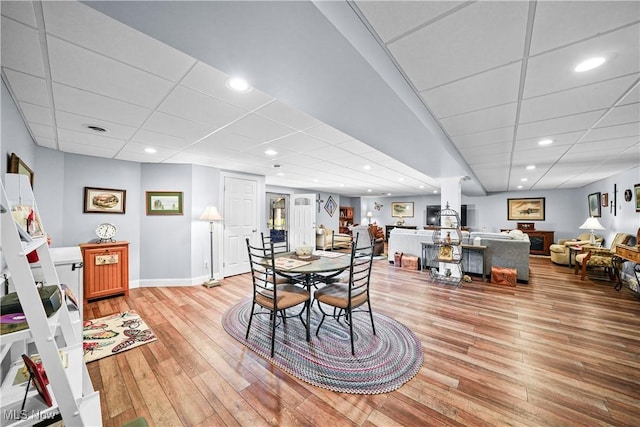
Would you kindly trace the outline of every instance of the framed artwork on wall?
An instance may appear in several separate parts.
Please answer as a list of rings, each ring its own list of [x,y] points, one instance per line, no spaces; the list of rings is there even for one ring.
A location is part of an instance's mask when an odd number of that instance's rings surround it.
[[[589,216],[594,217],[601,217],[601,192],[595,192],[597,193],[592,193],[588,195]]]
[[[536,220],[545,221],[545,197],[539,198],[529,198],[507,199],[508,207],[508,220],[513,220],[517,221],[522,220]]]
[[[89,187],[84,187],[84,213],[105,213],[124,214],[126,206],[126,190]]]
[[[13,173],[20,174],[28,176],[32,189],[34,182],[34,172],[27,166],[25,162],[21,159],[14,153],[11,153],[9,160],[8,169],[8,173]]]
[[[601,198],[601,206],[604,207],[608,207],[609,203],[608,198],[608,193],[602,193]]]
[[[332,217],[336,210],[338,206],[337,204],[331,195],[330,195],[324,207],[324,208],[328,214]]]
[[[146,191],[146,215],[183,215],[183,192],[159,191]]]
[[[391,209],[392,217],[400,217],[404,218],[409,217],[414,217],[414,202],[392,202]]]
[[[640,183],[634,185],[635,201],[635,210],[636,212],[640,212]]]

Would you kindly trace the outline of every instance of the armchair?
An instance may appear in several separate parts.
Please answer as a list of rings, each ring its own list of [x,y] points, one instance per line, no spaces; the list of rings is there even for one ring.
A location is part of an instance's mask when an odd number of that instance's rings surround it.
[[[610,277],[613,278],[613,266],[612,259],[616,252],[616,244],[627,244],[632,237],[630,234],[622,233],[617,233],[615,236],[609,249],[590,246],[583,246],[583,249],[581,253],[576,255],[576,261],[574,274],[578,274],[579,269],[581,272],[581,280],[585,279],[587,267],[603,267],[608,272]]]
[[[569,258],[569,246],[580,245],[589,245],[590,233],[583,233],[576,238],[578,239],[560,239],[557,244],[550,245],[550,249],[551,261],[556,264],[563,265],[570,265]],[[604,240],[602,236],[596,235],[596,244],[602,244]]]
[[[348,234],[336,233],[333,229],[327,228],[322,225],[317,229],[316,240],[316,249],[327,250],[331,250],[341,248],[351,248],[352,236]]]

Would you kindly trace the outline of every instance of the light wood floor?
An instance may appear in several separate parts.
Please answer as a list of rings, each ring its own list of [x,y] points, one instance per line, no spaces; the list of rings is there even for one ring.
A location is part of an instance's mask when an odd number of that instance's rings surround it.
[[[100,391],[104,426],[118,426],[138,416],[145,416],[151,425],[163,426],[272,425],[365,426],[422,425],[509,426],[640,425],[640,298],[626,287],[616,293],[611,282],[588,279],[582,283],[569,268],[553,265],[548,258],[531,258],[531,283],[512,288],[483,283],[479,278],[458,288],[429,282],[428,274],[397,269],[384,261],[376,261],[372,281],[372,308],[398,320],[414,331],[424,346],[424,364],[418,375],[398,390],[388,394],[368,396],[340,394],[314,387],[289,376],[231,338],[221,327],[221,315],[228,307],[251,294],[248,275],[225,278],[221,287],[149,288],[131,290],[129,297],[114,297],[85,305],[87,318],[99,317],[130,309],[138,310],[160,340],[87,365],[95,387]]]

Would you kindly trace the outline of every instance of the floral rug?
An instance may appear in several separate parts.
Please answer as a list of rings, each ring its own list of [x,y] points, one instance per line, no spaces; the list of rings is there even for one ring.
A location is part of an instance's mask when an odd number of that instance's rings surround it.
[[[305,328],[298,318],[291,318],[276,327],[275,351],[274,358],[270,357],[270,338],[269,315],[254,317],[248,339],[245,338],[251,304],[249,300],[237,304],[228,309],[222,319],[222,325],[231,336],[268,361],[294,376],[310,384],[334,391],[355,394],[373,394],[386,393],[397,389],[410,380],[418,373],[423,363],[423,351],[420,341],[406,326],[387,316],[374,312],[375,336],[372,332],[368,313],[355,313],[354,318],[355,357],[351,353],[349,327],[330,318],[325,320],[317,337],[315,333],[321,315],[316,307],[311,312],[311,341],[307,343]]]
[[[129,311],[87,321],[84,321],[83,334],[83,339],[84,359],[86,363],[93,361],[125,351],[158,340],[151,330],[135,311],[131,310]]]

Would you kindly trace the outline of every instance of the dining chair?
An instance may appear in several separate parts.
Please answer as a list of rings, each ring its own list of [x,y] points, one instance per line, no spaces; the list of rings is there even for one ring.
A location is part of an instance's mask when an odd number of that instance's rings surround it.
[[[266,235],[261,231],[261,237],[264,247],[267,249],[272,242],[275,253],[289,252],[289,248],[288,235],[287,230],[270,230],[270,234]]]
[[[263,247],[252,246],[246,237],[246,242],[251,269],[252,281],[252,306],[245,338],[248,339],[252,322],[253,316],[269,314],[271,331],[271,357],[273,357],[278,313],[284,323],[287,318],[299,317],[307,331],[307,337],[309,333],[309,309],[310,291],[290,283],[282,284],[277,283],[276,278],[274,249],[271,243],[268,251]],[[287,315],[285,310],[299,305],[304,304],[304,308],[294,315]],[[255,311],[256,305],[268,311]],[[302,314],[306,309],[307,319],[303,319]]]
[[[340,318],[344,316],[345,322],[349,325],[352,355],[355,355],[353,332],[354,312],[369,312],[373,333],[376,334],[370,300],[370,295],[369,291],[374,248],[374,244],[370,242],[370,246],[352,245],[348,280],[345,282],[331,283],[316,291],[314,297],[323,316],[316,330],[316,337],[326,317],[330,315],[340,322]],[[325,306],[333,307],[333,315],[326,312]]]

